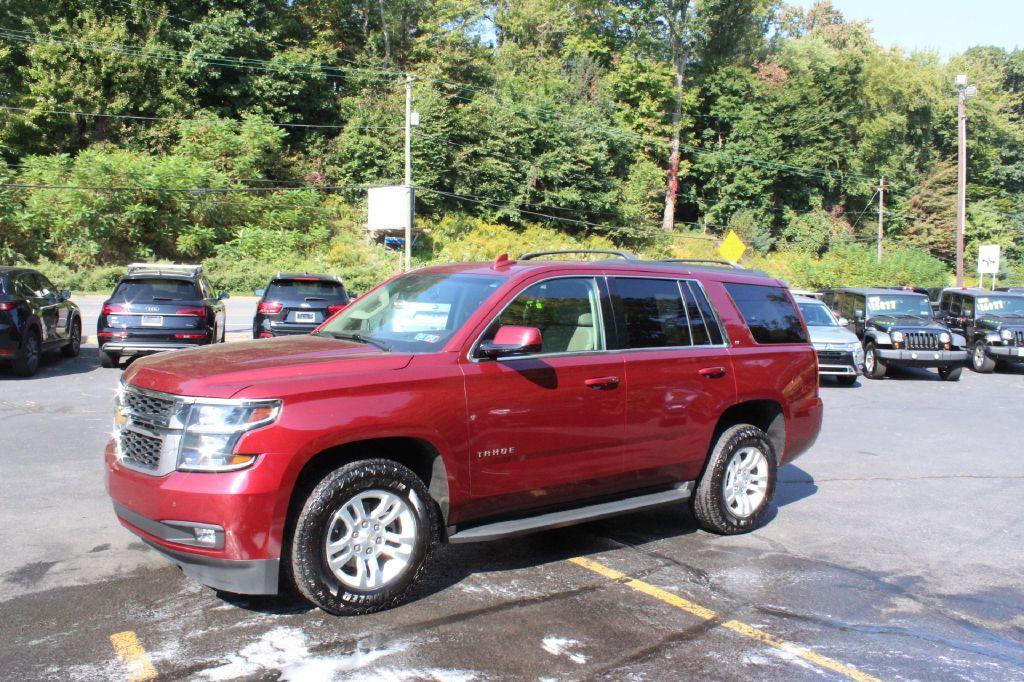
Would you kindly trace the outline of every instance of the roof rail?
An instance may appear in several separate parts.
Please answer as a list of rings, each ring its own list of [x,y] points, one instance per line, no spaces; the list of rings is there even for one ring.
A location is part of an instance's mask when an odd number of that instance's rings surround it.
[[[720,265],[743,270],[746,268],[733,261],[722,259],[698,258],[673,258],[669,259],[659,259],[658,262],[667,263],[681,263],[704,264]]]
[[[523,261],[536,259],[543,256],[571,254],[597,254],[614,256],[626,260],[636,260],[636,256],[626,251],[618,250],[580,249],[570,249],[568,250],[558,250],[531,252],[523,255],[518,260]]]
[[[168,273],[196,275],[201,274],[203,270],[202,265],[158,263],[132,263],[128,265],[127,274],[135,274],[139,272],[164,272]]]

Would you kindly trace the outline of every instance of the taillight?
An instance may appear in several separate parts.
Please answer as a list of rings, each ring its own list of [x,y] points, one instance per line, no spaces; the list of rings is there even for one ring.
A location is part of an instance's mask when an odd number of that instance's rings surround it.
[[[207,311],[205,307],[190,307],[186,308],[179,308],[176,312],[177,315],[193,315],[200,318],[205,318],[207,315]]]
[[[13,301],[5,301],[0,303],[0,311],[8,311],[12,310],[16,308],[19,302]]]
[[[184,340],[194,340],[206,338],[206,334],[184,333],[178,333],[174,335],[175,339]]]
[[[340,305],[329,305],[328,310],[330,315],[333,315],[347,307],[347,304],[342,304]]]
[[[125,306],[117,305],[105,304],[101,310],[101,315],[107,315],[120,313],[127,312],[127,308]]]
[[[283,304],[279,302],[260,301],[258,305],[258,313],[263,314],[275,314],[281,311]]]
[[[260,332],[259,334],[259,338],[273,338],[273,334],[268,332]]]

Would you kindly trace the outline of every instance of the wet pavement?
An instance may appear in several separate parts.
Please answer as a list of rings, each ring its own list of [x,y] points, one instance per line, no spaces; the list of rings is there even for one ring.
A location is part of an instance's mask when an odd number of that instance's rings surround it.
[[[1024,370],[981,376],[966,372],[958,384],[943,383],[923,369],[844,389],[826,381],[821,390],[826,407],[825,427],[813,451],[781,470],[775,513],[766,527],[748,535],[724,538],[697,531],[685,507],[668,507],[498,543],[443,547],[410,604],[388,612],[357,618],[332,618],[295,598],[245,598],[218,593],[189,581],[116,523],[102,487],[101,455],[119,371],[98,369],[94,346],[75,361],[53,360],[31,381],[0,374],[0,529],[6,550],[0,557],[0,670],[7,679],[343,679],[372,680],[569,679],[1024,679],[1024,516],[1020,502],[1019,425]]]

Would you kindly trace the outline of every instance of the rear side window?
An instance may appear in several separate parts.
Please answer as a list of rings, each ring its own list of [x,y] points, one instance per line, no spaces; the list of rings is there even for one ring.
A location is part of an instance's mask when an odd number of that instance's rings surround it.
[[[121,281],[111,298],[113,300],[130,302],[135,301],[194,301],[201,297],[194,282],[186,280],[151,278]]]
[[[626,278],[613,278],[610,282],[613,305],[625,323],[624,336],[625,347],[632,348],[676,347],[692,345],[686,312],[678,284],[675,280]]]
[[[341,283],[331,281],[315,280],[292,280],[283,279],[272,281],[267,290],[266,299],[304,299],[308,297],[331,299],[346,299],[346,294]]]
[[[803,343],[807,341],[799,314],[783,288],[775,286],[754,285],[725,282],[724,286],[735,303],[755,340],[758,344]]]

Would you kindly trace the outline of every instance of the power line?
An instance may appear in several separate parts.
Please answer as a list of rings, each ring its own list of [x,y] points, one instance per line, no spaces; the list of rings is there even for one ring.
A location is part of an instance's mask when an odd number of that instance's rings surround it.
[[[203,187],[134,186],[94,185],[66,185],[15,183],[2,183],[0,188],[20,190],[67,190],[124,192],[141,191],[164,192],[183,192],[195,195],[225,193],[254,193],[284,191],[322,191],[364,189],[385,186],[377,184],[321,185],[254,187],[223,187],[219,188]]]

